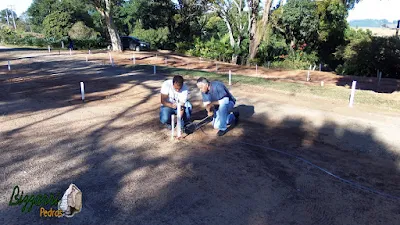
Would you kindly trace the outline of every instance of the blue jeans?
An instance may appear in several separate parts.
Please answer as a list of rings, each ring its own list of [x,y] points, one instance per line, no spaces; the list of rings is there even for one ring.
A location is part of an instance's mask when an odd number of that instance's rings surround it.
[[[171,125],[171,115],[177,115],[177,109],[173,109],[169,107],[163,106],[161,106],[160,111],[160,121],[162,124],[166,124]],[[190,120],[191,113],[192,111],[192,107],[191,103],[187,101],[184,105],[185,108],[184,111],[181,122],[182,126],[183,125]]]
[[[220,105],[214,108],[213,124],[214,128],[220,130],[224,130],[224,132],[227,128],[227,125],[231,124],[236,119],[234,115],[230,113],[233,109],[235,104],[233,101],[229,101],[229,103]]]

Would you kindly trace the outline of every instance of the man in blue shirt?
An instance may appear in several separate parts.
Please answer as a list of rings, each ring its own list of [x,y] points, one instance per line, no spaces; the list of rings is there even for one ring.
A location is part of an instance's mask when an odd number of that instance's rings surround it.
[[[216,81],[209,82],[206,78],[200,77],[197,81],[197,86],[202,93],[203,101],[204,106],[205,106],[209,116],[213,116],[213,127],[218,130],[217,136],[223,136],[227,131],[227,125],[232,125],[238,121],[239,113],[237,112],[232,112],[233,109],[236,102],[236,100],[222,82]]]

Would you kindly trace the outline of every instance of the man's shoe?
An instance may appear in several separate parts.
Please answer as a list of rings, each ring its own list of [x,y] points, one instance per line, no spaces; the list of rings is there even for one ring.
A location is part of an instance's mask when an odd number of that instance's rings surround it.
[[[222,136],[226,134],[227,130],[223,131],[225,130],[220,130],[217,132],[217,136]]]
[[[235,117],[235,123],[237,124],[239,122],[239,118],[240,114],[238,111],[237,111],[233,112],[233,113]]]

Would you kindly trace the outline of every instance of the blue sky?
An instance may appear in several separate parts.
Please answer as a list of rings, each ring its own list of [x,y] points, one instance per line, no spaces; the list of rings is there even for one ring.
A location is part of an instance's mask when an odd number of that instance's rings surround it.
[[[357,4],[353,10],[350,10],[348,20],[365,19],[386,19],[390,21],[396,20],[400,20],[400,0],[363,0]],[[7,8],[7,6],[12,4],[15,8],[18,15],[22,13],[27,10],[32,1],[33,0],[11,0],[13,1],[5,0],[0,0],[0,10]]]

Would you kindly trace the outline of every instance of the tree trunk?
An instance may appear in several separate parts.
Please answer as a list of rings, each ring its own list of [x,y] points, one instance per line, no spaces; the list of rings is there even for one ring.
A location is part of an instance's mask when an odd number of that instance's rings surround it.
[[[257,53],[259,46],[264,35],[266,30],[269,17],[270,7],[271,9],[272,0],[265,0],[262,21],[259,27],[257,27],[258,1],[251,0],[253,1],[250,2],[253,2],[251,9],[250,26],[249,37],[250,41],[249,48],[249,55],[248,62],[246,63],[250,64],[250,61],[254,59]]]
[[[112,12],[112,5],[111,0],[105,0],[105,9],[103,9],[98,6],[96,6],[96,7],[99,12],[103,17],[105,20],[107,28],[109,33],[113,51],[117,51],[121,52],[122,50],[121,42],[117,29],[115,25],[111,14]]]

